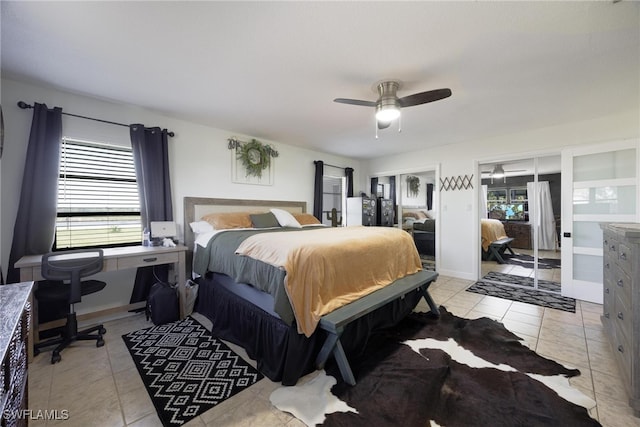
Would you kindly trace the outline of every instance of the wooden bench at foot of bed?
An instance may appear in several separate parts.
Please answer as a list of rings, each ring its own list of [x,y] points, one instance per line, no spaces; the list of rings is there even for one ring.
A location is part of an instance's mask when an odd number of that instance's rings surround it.
[[[506,237],[495,241],[490,244],[489,249],[489,255],[487,261],[494,259],[500,264],[506,263],[502,256],[507,249],[513,256],[515,253],[510,246],[511,242],[515,239],[514,238]]]
[[[318,369],[322,369],[331,353],[333,353],[343,379],[348,384],[355,386],[356,382],[340,340],[345,327],[351,322],[395,300],[403,297],[413,291],[420,292],[428,304],[432,314],[439,316],[439,309],[428,292],[428,287],[437,278],[438,274],[432,271],[422,270],[416,273],[397,280],[394,283],[333,311],[322,317],[318,326],[329,333],[316,359],[316,365]]]

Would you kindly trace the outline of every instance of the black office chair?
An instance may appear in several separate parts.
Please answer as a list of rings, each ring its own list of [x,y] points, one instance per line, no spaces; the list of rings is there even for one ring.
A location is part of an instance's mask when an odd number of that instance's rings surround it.
[[[100,291],[106,286],[105,282],[94,280],[81,280],[82,278],[96,273],[103,269],[103,249],[84,249],[60,252],[53,252],[43,255],[42,260],[41,274],[43,278],[54,282],[38,287],[34,294],[40,304],[66,301],[69,307],[66,324],[61,332],[61,337],[47,340],[36,344],[34,354],[39,354],[41,348],[58,345],[52,352],[51,363],[53,364],[61,360],[60,352],[74,342],[78,340],[96,340],[96,347],[104,346],[103,334],[107,331],[101,324],[78,332],[78,327],[74,305],[81,301],[81,296],[90,294]],[[91,333],[97,331],[96,335]]]

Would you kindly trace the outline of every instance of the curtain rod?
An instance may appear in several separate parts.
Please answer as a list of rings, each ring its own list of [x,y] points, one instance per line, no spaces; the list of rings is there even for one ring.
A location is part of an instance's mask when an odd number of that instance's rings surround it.
[[[346,169],[349,167],[336,166],[331,164],[325,163],[323,161],[324,166],[334,167],[335,168],[342,169]],[[314,165],[316,162],[318,161],[314,161]]]
[[[63,111],[61,114],[74,117],[95,121],[119,126],[129,127],[130,125],[100,119],[69,113]],[[22,109],[31,109],[34,107],[28,104],[23,101],[20,101],[16,104]],[[175,136],[174,132],[168,132],[168,136],[173,137]]]

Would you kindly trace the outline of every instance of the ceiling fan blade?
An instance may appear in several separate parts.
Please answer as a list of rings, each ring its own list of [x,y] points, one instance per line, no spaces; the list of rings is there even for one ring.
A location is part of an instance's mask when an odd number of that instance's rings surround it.
[[[335,98],[334,102],[346,104],[364,106],[373,107],[377,106],[375,101],[370,101],[351,99],[339,98]]]
[[[440,89],[434,90],[418,93],[401,98],[400,97],[398,101],[401,107],[406,107],[418,105],[427,103],[443,99],[449,97],[452,93],[449,88]]]
[[[384,129],[388,128],[391,124],[391,122],[386,122],[378,120],[377,123],[378,130],[379,129]]]

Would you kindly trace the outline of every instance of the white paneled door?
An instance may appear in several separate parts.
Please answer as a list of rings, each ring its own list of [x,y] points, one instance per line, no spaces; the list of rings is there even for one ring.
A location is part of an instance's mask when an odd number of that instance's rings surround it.
[[[639,157],[637,140],[627,140],[600,145],[562,150],[562,238],[562,295],[597,303],[603,303],[603,235],[600,223],[638,222],[639,187],[638,182],[638,173]]]

